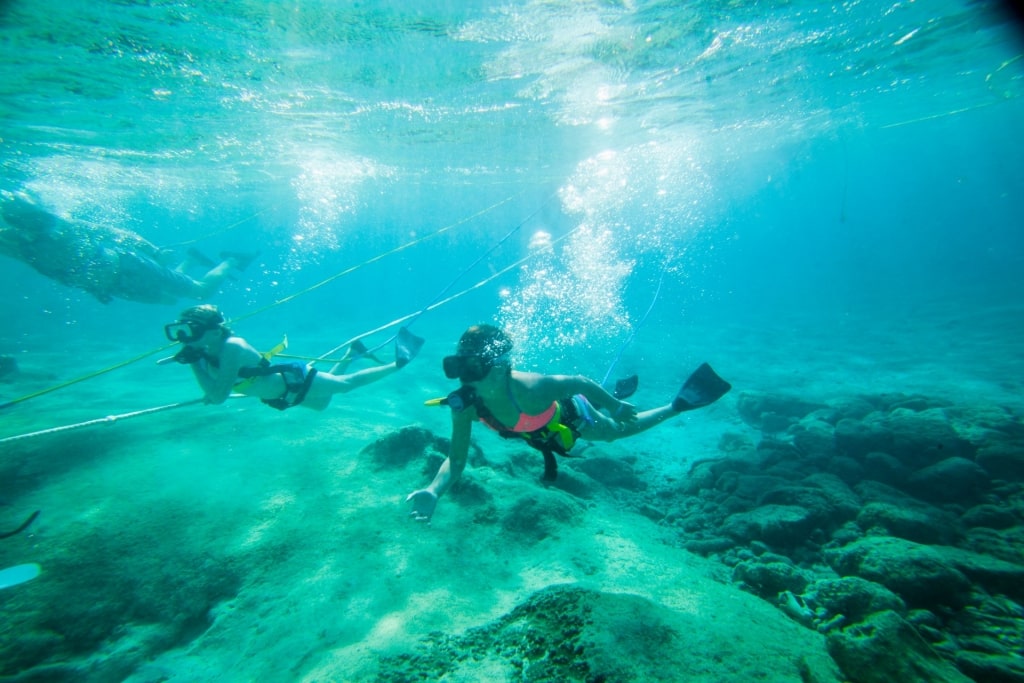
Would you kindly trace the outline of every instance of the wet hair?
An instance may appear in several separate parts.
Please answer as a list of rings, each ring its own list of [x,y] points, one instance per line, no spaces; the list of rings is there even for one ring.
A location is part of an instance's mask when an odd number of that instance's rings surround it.
[[[219,328],[231,335],[231,330],[227,327],[225,318],[221,311],[214,305],[210,304],[202,304],[183,310],[179,316],[179,321],[187,323],[192,323],[205,329],[214,329]]]
[[[505,360],[505,356],[511,352],[513,344],[511,338],[502,330],[492,325],[487,324],[473,325],[465,331],[459,340],[456,352],[458,356],[470,356],[479,358],[490,365],[496,364]]]

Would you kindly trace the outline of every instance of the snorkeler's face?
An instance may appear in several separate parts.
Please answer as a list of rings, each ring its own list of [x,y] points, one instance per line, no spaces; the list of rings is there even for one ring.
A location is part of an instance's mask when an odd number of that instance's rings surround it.
[[[165,334],[168,340],[174,342],[179,342],[184,344],[198,342],[210,328],[192,321],[177,321],[165,326]]]

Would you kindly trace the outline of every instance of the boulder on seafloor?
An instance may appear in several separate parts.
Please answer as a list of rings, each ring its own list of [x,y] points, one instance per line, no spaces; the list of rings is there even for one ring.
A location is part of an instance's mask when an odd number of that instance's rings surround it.
[[[822,404],[812,403],[797,397],[751,391],[744,391],[737,397],[737,409],[744,422],[757,428],[762,428],[770,432],[783,431],[791,424],[795,423],[810,413],[822,407]]]
[[[412,652],[388,655],[379,661],[377,681],[426,680],[477,681],[481,680],[663,682],[717,683],[721,681],[767,681],[773,683],[837,683],[841,678],[834,662],[826,655],[819,636],[783,621],[765,623],[765,616],[723,605],[715,612],[713,605],[676,610],[632,594],[603,592],[572,585],[556,585],[540,590],[495,621],[454,636],[434,632]]]
[[[746,507],[755,507],[766,493],[780,486],[787,486],[791,480],[781,477],[763,474],[748,474],[726,473],[715,482],[714,488],[724,491],[741,500],[749,502]]]
[[[788,431],[788,435],[792,440],[793,445],[800,455],[809,464],[815,464],[820,466],[826,463],[838,454],[835,438],[835,429],[833,425],[821,420],[806,418],[795,424]]]
[[[1019,525],[1024,521],[1016,514],[1012,508],[990,504],[982,504],[969,509],[961,516],[961,520],[966,527],[970,528],[983,527],[998,530],[1005,529]]]
[[[857,523],[862,529],[876,534],[880,531],[888,535],[924,544],[950,544],[962,536],[957,518],[952,514],[930,505],[909,498],[905,504],[897,504],[886,502],[870,502],[861,509],[856,519]]]
[[[865,537],[840,548],[827,549],[824,554],[828,563],[840,576],[856,576],[882,584],[902,598],[908,605],[928,607],[937,604],[960,606],[966,602],[972,587],[968,578],[955,567],[948,563],[934,547],[887,536]]]
[[[1018,600],[1024,599],[1024,564],[1008,561],[986,554],[982,554],[961,548],[944,546],[933,546],[944,562],[956,569],[991,593],[1003,594]]]
[[[739,562],[733,569],[733,580],[740,583],[762,598],[770,599],[784,591],[788,591],[798,594],[804,591],[809,581],[808,574],[788,561],[763,561],[759,558]]]
[[[870,452],[885,452],[895,457],[906,466],[914,470],[934,464],[946,458],[955,456],[968,457],[973,456],[973,446],[956,432],[944,410],[940,408],[932,408],[918,412],[905,408],[898,408],[887,414],[873,413],[862,420],[842,419],[836,426],[835,435],[838,451],[862,460]]]
[[[795,505],[810,510],[822,528],[835,528],[855,517],[861,505],[861,500],[845,483],[840,477],[826,473],[813,473],[796,482],[774,487],[763,494],[758,500],[759,504]]]
[[[999,530],[983,527],[977,527],[969,530],[958,546],[968,550],[1017,564],[1024,565],[1024,527],[1019,525]]]
[[[984,469],[972,460],[957,455],[913,472],[906,481],[905,488],[921,499],[939,503],[968,502],[975,500],[990,487],[990,477]]]
[[[427,429],[417,426],[408,426],[384,435],[366,446],[361,450],[360,455],[365,458],[369,458],[374,465],[379,468],[400,468],[421,457],[428,448],[433,450],[446,451],[447,449],[440,439]]]
[[[961,650],[955,653],[955,660],[959,669],[976,681],[987,683],[1018,683],[1024,680],[1024,658],[1017,653],[984,652],[972,650]]]
[[[885,484],[897,486],[905,482],[910,473],[909,469],[895,457],[887,453],[877,451],[873,451],[866,454],[863,458],[864,478],[881,482]]]
[[[581,459],[573,463],[574,469],[583,472],[596,481],[610,488],[620,488],[632,491],[644,491],[647,487],[647,483],[638,477],[632,464],[622,458],[598,457]]]
[[[816,606],[824,608],[829,615],[842,615],[846,617],[846,623],[851,624],[861,621],[867,616],[882,611],[889,610],[902,614],[907,610],[901,598],[881,584],[858,577],[850,576],[836,579],[825,579],[815,582],[809,589],[804,597],[813,596],[812,602]]]
[[[597,483],[589,477],[579,473],[571,468],[563,468],[559,470],[557,478],[553,481],[545,483],[549,486],[564,491],[569,494],[581,499],[592,499],[595,495],[595,491],[598,487]]]
[[[817,522],[813,513],[805,508],[792,505],[765,505],[746,512],[735,513],[727,517],[722,527],[723,532],[741,542],[745,543],[756,540],[762,541],[774,547],[791,547],[802,544],[816,527]]]
[[[849,679],[862,683],[891,683],[898,681],[905,683],[973,683],[954,666],[939,656],[914,628],[894,611],[888,610],[870,615],[860,623],[830,632],[827,638],[829,652]]]
[[[966,602],[974,582],[991,593],[1001,593],[1019,599],[1024,596],[1024,566],[967,550],[948,546],[930,546],[890,537],[866,537],[841,548],[826,550],[826,559],[836,572],[843,576],[854,575],[881,583],[902,597],[909,605],[927,607],[937,604],[958,607]]]
[[[975,461],[995,478],[1017,481],[1024,480],[1024,443],[1017,441],[1002,441],[987,444],[980,447],[975,456]]]
[[[827,406],[836,414],[836,420],[844,418],[862,419],[877,409],[874,405],[864,398],[856,397],[844,397],[830,400],[826,402]]]
[[[541,489],[536,492],[521,497],[509,508],[502,521],[502,529],[518,538],[532,542],[536,542],[548,537],[557,537],[563,526],[576,524],[583,510],[581,504],[570,495],[554,489]]]

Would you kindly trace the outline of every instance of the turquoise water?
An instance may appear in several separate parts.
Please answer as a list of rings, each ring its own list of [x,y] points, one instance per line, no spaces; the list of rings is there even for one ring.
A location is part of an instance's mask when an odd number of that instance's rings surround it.
[[[505,617],[537,591],[565,583],[644,597],[659,609],[728,619],[732,600],[764,613],[764,631],[807,640],[808,661],[827,656],[822,634],[794,623],[773,606],[775,594],[727,593],[709,577],[733,576],[727,551],[694,560],[681,525],[642,510],[691,509],[677,490],[696,462],[731,452],[727,433],[752,446],[778,435],[741,411],[743,393],[794,396],[814,404],[903,393],[942,405],[975,453],[986,449],[989,428],[1019,439],[1024,336],[1024,140],[1024,33],[995,2],[573,2],[167,2],[9,0],[0,6],[0,192],[25,193],[47,210],[74,224],[125,228],[176,252],[260,251],[254,262],[211,297],[259,349],[288,336],[292,353],[315,357],[356,336],[383,345],[403,320],[428,341],[421,355],[398,376],[334,400],[328,411],[274,411],[242,398],[221,406],[190,406],[1,444],[0,532],[12,529],[38,508],[42,515],[26,531],[0,542],[0,568],[39,562],[41,576],[0,592],[4,618],[0,676],[18,680],[399,680],[394,660],[439,630],[456,639]],[[406,524],[404,495],[428,482],[437,462],[375,467],[362,449],[408,425],[448,437],[448,416],[422,402],[452,390],[439,365],[468,324],[497,322],[513,333],[519,368],[604,378],[640,374],[639,406],[663,405],[691,369],[707,359],[735,388],[721,403],[631,440],[592,446],[589,452],[634,463],[645,487],[576,496],[587,511],[533,537],[502,521],[523,498],[559,508],[536,482],[540,459],[488,434],[474,433],[487,462],[470,472],[485,508],[444,500],[430,529]],[[5,255],[0,258],[0,355],[14,358],[19,370],[0,379],[0,439],[188,401],[201,396],[187,369],[152,363],[165,354],[162,327],[192,302],[162,305],[96,299]],[[448,669],[445,680],[599,680],[600,667],[545,675],[491,653],[478,668]],[[758,667],[776,680],[801,680],[772,656],[722,651],[737,681]],[[1024,526],[1019,480],[987,491],[988,501]],[[411,660],[403,676],[441,677],[429,662]],[[979,670],[936,648],[969,676]],[[978,501],[944,501],[960,515]],[[1001,410],[996,428],[976,416]],[[846,662],[843,675],[869,681]]]

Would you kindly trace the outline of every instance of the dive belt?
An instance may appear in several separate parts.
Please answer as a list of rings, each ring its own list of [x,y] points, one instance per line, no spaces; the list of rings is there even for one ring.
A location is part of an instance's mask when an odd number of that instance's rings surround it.
[[[237,391],[251,385],[257,378],[277,374],[281,375],[282,379],[285,383],[285,392],[282,396],[272,399],[261,399],[261,402],[279,410],[283,410],[300,404],[306,396],[317,373],[316,368],[306,368],[303,364],[295,362],[271,364],[270,360],[288,348],[287,336],[282,341],[270,350],[262,355],[259,365],[255,367],[240,368],[238,375],[242,380],[233,387]],[[289,395],[293,396],[290,401]]]

